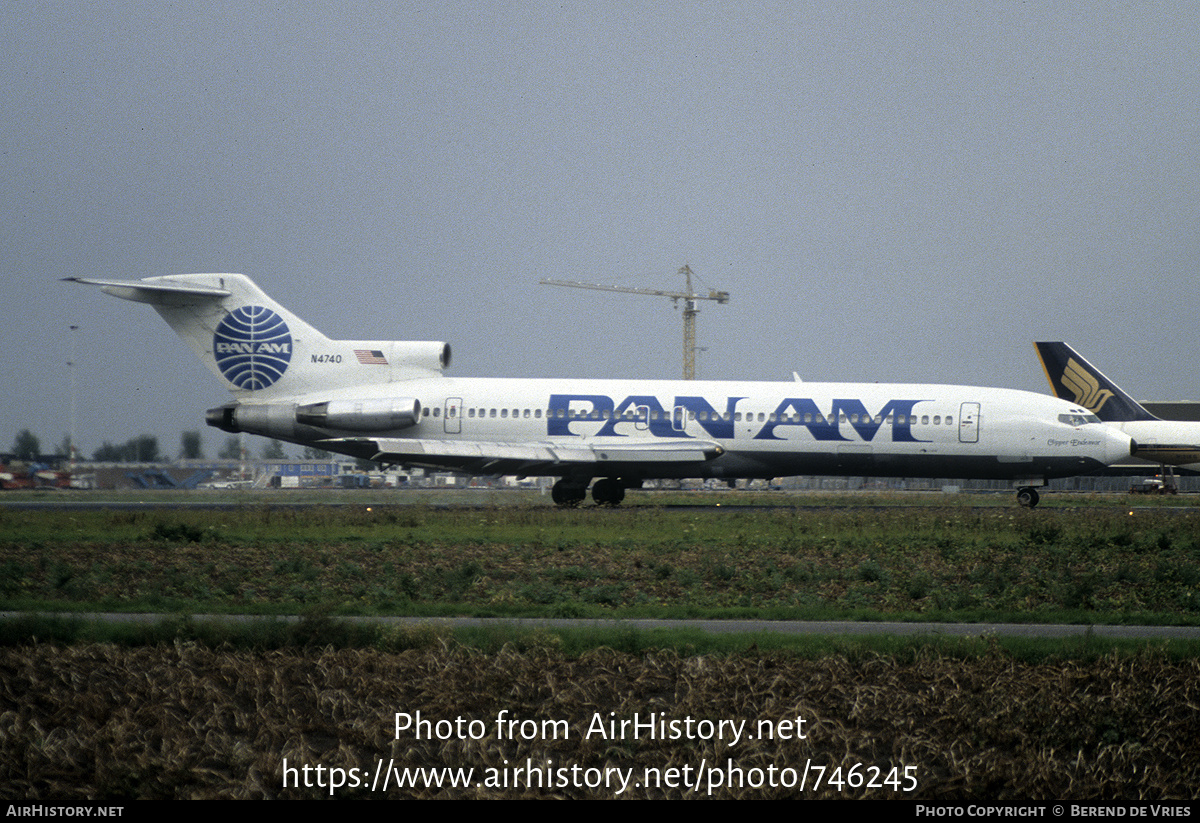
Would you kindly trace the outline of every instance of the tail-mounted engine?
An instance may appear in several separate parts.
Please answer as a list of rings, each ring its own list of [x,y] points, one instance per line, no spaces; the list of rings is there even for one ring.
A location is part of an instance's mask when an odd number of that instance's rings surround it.
[[[331,401],[301,406],[296,409],[295,419],[298,423],[322,428],[357,431],[389,431],[411,427],[419,421],[421,414],[421,403],[413,398],[381,398],[377,399]]]
[[[286,403],[228,404],[208,410],[205,421],[209,425],[230,433],[244,432],[285,439],[293,439],[298,435],[297,427],[311,427],[324,430],[386,433],[408,428],[419,423],[422,411],[420,400],[400,397],[345,400],[335,400],[298,406]]]

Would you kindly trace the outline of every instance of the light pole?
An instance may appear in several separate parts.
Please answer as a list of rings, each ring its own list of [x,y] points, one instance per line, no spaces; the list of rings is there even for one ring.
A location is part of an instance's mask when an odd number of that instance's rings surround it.
[[[77,352],[77,335],[75,334],[79,329],[79,325],[70,325],[71,355],[68,365],[70,380],[70,435],[68,461],[69,469],[73,471],[76,460],[77,451],[76,442],[76,418],[77,396],[76,366]]]

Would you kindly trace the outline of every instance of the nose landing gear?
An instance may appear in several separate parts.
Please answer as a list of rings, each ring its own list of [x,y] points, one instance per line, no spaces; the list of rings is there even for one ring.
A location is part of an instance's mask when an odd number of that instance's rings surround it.
[[[1033,508],[1037,506],[1040,498],[1038,492],[1033,487],[1023,487],[1018,490],[1017,495],[1017,501],[1020,506],[1026,508]]]

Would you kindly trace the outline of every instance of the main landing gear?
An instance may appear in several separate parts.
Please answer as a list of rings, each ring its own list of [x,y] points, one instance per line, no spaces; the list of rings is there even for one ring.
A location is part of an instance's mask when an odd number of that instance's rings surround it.
[[[1031,487],[1024,487],[1017,490],[1017,501],[1020,506],[1026,508],[1032,508],[1036,507],[1040,499],[1039,495],[1035,488]]]
[[[597,505],[601,506],[618,507],[625,497],[625,486],[621,481],[615,478],[602,478],[595,481],[592,488],[592,496]]]
[[[561,479],[554,483],[551,490],[552,501],[560,507],[571,508],[578,506],[586,498],[587,488],[587,482],[582,483]]]
[[[555,504],[565,508],[576,507],[586,500],[588,481],[569,480],[564,478],[554,483],[551,490],[551,495]],[[626,488],[623,482],[616,478],[599,478],[592,486],[592,496],[597,506],[616,507],[624,500]]]

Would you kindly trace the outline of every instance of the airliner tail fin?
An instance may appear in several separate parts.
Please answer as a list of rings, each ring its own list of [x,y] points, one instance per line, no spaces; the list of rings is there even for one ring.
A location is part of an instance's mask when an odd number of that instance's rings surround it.
[[[440,373],[449,363],[449,345],[441,342],[407,341],[333,341],[273,300],[245,275],[212,273],[162,276],[133,281],[67,277],[68,281],[100,286],[104,292],[123,299],[150,304],[206,365],[238,397],[301,394],[371,382],[385,382]]]
[[[1035,347],[1048,380],[1055,395],[1062,399],[1074,402],[1096,414],[1103,422],[1122,422],[1158,419],[1117,386],[1067,344],[1063,342],[1035,342]]]

